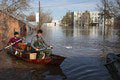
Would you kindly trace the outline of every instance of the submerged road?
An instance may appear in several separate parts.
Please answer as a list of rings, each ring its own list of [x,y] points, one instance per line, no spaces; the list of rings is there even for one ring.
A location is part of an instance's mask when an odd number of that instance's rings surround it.
[[[104,64],[103,56],[104,52],[113,51],[113,49],[106,47],[103,46],[103,41],[101,33],[97,28],[93,28],[89,30],[71,29],[65,29],[61,27],[57,26],[59,27],[45,27],[43,28],[45,40],[46,42],[54,47],[53,49],[53,53],[56,54],[67,57],[66,58],[65,61],[58,67],[54,66],[50,66],[40,65],[30,64],[17,59],[6,54],[0,54],[0,80],[112,80],[112,79],[109,73],[105,67]],[[115,42],[113,41],[117,40],[116,35],[113,35],[114,32],[112,30],[107,36],[107,40]],[[27,36],[27,42],[31,42],[31,37],[35,35],[36,34],[32,34],[32,35]]]

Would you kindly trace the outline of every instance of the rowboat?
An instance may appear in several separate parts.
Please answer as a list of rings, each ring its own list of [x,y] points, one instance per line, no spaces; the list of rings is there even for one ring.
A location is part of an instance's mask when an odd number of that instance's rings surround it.
[[[117,55],[113,53],[109,53],[106,58],[106,64],[105,65],[109,72],[113,78],[115,80],[120,80],[120,54]]]
[[[25,58],[21,56],[19,55],[21,54],[17,55],[16,56],[15,51],[7,50],[7,53],[17,58],[18,59],[20,59],[27,62],[32,63],[39,64],[52,65],[59,65],[64,61],[65,57],[53,54],[52,53],[49,57],[42,59],[37,60],[35,59],[31,59]],[[21,55],[25,55],[27,54],[23,54]]]

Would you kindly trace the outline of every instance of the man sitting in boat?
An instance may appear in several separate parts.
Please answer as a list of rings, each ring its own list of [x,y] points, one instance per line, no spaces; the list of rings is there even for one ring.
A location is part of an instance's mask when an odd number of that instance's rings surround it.
[[[52,53],[51,49],[48,49],[48,45],[45,43],[42,35],[43,31],[41,29],[37,31],[37,33],[32,39],[31,45],[35,51],[36,53],[37,51],[37,59],[43,59],[47,56],[50,56],[51,52]]]
[[[14,37],[10,38],[8,44],[11,45],[13,46],[11,47],[18,48],[18,43],[21,42],[23,40],[19,37],[19,33],[18,32],[14,32]],[[20,42],[18,42],[18,41],[19,41]],[[16,42],[17,42],[17,43],[16,44]]]

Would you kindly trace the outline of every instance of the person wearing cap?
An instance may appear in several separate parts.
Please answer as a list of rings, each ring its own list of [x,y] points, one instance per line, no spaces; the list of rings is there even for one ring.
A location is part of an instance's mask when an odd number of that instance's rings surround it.
[[[52,52],[51,49],[47,49],[48,47],[48,46],[45,42],[42,35],[43,31],[41,29],[39,30],[38,30],[36,35],[34,36],[33,37],[31,41],[31,45],[33,49],[37,52],[37,59],[44,59],[45,57],[49,57]],[[44,50],[39,50],[42,49]]]
[[[12,45],[13,44],[16,42],[21,39],[18,32],[14,32],[14,37],[10,38],[8,44]],[[18,47],[18,43],[17,43],[11,47],[16,47],[14,48]]]

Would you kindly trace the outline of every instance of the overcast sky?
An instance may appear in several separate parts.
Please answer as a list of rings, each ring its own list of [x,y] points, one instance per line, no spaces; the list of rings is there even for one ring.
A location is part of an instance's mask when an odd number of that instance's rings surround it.
[[[70,10],[71,11],[83,11],[87,10],[92,11],[97,11],[97,4],[101,3],[100,2],[100,0],[40,0],[42,9],[45,11],[50,11],[51,12],[53,17],[55,20],[59,20],[64,16],[66,12]],[[39,11],[38,10],[38,5],[39,7],[38,3],[39,5],[39,0],[33,0],[32,4],[31,2],[32,10],[35,12]]]

